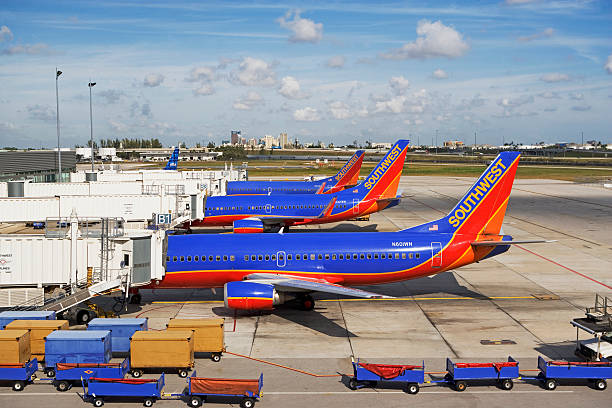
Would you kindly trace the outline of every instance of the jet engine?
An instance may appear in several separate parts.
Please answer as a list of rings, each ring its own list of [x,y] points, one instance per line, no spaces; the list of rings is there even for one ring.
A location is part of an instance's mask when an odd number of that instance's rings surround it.
[[[284,293],[278,293],[273,285],[246,281],[237,281],[233,282],[229,282],[224,285],[224,303],[225,307],[229,308],[245,310],[272,310],[274,305],[279,305],[285,302],[287,298]]]
[[[263,223],[260,219],[254,218],[245,218],[247,219],[235,220],[233,223],[233,233],[259,233],[264,232],[264,227]]]

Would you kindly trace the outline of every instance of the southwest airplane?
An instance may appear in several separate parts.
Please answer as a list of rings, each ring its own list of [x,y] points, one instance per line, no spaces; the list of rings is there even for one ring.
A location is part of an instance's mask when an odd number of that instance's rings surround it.
[[[335,176],[312,181],[231,181],[227,183],[227,195],[240,194],[268,194],[272,193],[291,194],[311,194],[332,193],[346,189],[355,186],[358,181],[359,173],[364,157],[365,151],[359,149],[340,170]]]
[[[286,302],[299,302],[302,309],[309,310],[315,306],[310,293],[318,291],[365,298],[382,298],[386,296],[348,287],[355,285],[382,284],[433,275],[501,254],[509,249],[511,244],[546,241],[513,241],[511,236],[503,235],[501,228],[519,160],[519,152],[502,152],[490,165],[447,216],[421,225],[396,232],[356,233],[308,233],[244,235],[240,234],[209,234],[168,236],[165,278],[152,288],[207,288],[224,287],[225,307],[246,310],[269,309]]]
[[[164,170],[177,170],[179,157],[179,147],[176,147],[173,152],[170,158],[170,159],[164,168]]]
[[[399,181],[402,171],[408,146],[408,140],[399,140],[389,151],[364,181],[353,188],[327,194],[282,194],[217,196],[207,197],[204,202],[204,218],[190,222],[185,228],[192,226],[211,226],[232,225],[235,233],[250,233],[263,232],[275,228],[288,227],[292,225],[317,224],[341,221],[363,216],[396,205],[400,200],[396,195]]]

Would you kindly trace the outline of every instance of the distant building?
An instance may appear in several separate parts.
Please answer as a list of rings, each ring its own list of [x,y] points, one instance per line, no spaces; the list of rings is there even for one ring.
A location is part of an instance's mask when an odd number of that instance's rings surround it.
[[[265,145],[263,146],[267,149],[270,149],[275,146],[279,145],[278,139],[270,135],[263,135],[265,136],[261,139],[261,143]]]
[[[237,131],[233,130],[231,132],[231,136],[230,141],[232,145],[235,145],[240,144],[241,138],[241,131]]]
[[[372,143],[371,146],[372,148],[377,149],[389,149],[392,147],[392,143],[388,142],[382,142],[380,143]]]
[[[256,145],[258,144],[256,139],[254,138],[250,138],[247,143],[247,146],[252,147],[258,146]]]
[[[58,153],[55,151],[50,150],[46,151],[14,151],[0,152],[0,181],[30,179],[36,182],[57,182]],[[62,181],[69,181],[69,173],[76,171],[76,156],[75,151],[61,149]]]
[[[450,149],[462,148],[464,146],[464,142],[462,141],[452,140],[450,141],[444,141],[444,147],[446,147]]]
[[[286,148],[288,145],[288,136],[286,132],[282,132],[284,133],[280,133],[279,138],[279,144],[281,148]]]

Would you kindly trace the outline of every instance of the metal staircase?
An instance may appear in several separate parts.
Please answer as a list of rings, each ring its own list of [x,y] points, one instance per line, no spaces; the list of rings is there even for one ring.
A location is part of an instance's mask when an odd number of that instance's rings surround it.
[[[595,299],[595,303],[594,307],[590,307],[586,308],[586,314],[588,318],[597,321],[601,322],[606,323],[612,326],[612,298],[610,298],[596,294]]]

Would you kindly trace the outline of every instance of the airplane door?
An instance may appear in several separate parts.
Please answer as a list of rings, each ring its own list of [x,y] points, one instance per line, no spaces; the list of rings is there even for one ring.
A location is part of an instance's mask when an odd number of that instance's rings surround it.
[[[440,242],[433,242],[431,243],[432,255],[432,262],[431,266],[437,268],[441,267],[442,263],[442,246]]]
[[[353,214],[358,214],[359,212],[359,199],[354,198],[353,201]]]
[[[286,253],[283,251],[278,251],[277,254],[277,266],[280,267],[285,267],[286,263]]]
[[[265,207],[266,214],[271,214],[271,204],[266,204]]]

